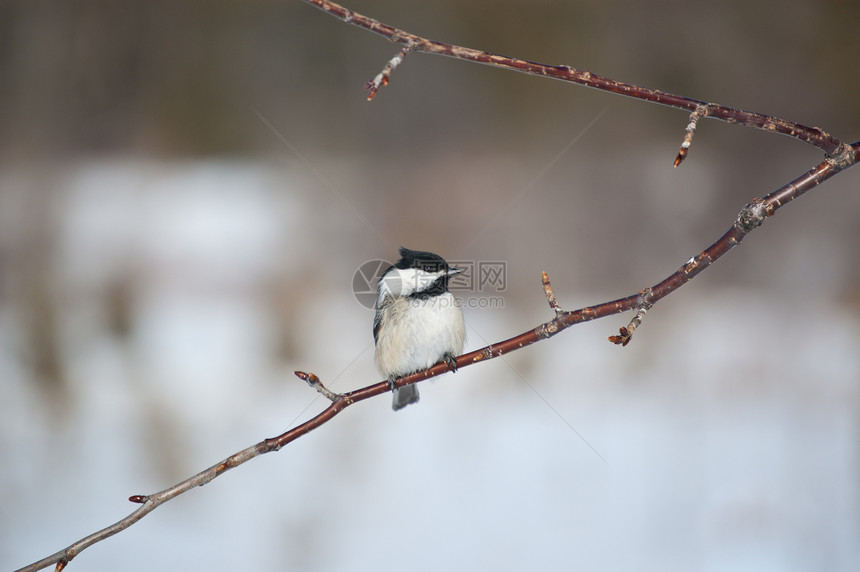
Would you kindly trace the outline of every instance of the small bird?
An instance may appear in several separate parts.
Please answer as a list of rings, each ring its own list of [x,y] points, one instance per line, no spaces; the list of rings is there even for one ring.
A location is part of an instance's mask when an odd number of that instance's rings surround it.
[[[463,270],[450,267],[444,259],[433,253],[411,250],[401,247],[399,251],[401,258],[384,272],[378,282],[373,333],[376,347],[375,360],[378,369],[393,387],[395,379],[429,368],[443,360],[455,369],[454,358],[463,351],[466,334],[462,310],[458,301],[448,290],[449,279]],[[419,400],[417,385],[413,384],[394,389],[392,408],[396,411]]]

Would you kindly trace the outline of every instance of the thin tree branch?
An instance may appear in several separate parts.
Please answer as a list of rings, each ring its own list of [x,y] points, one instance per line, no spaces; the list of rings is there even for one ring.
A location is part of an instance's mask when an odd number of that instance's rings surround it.
[[[430,40],[376,20],[327,0],[302,0],[345,22],[362,28],[384,37],[395,43],[405,44],[407,47],[388,63],[382,73],[366,85],[370,92],[368,99],[372,99],[381,85],[387,85],[390,73],[400,63],[407,52],[421,52],[481,63],[496,67],[552,78],[688,111],[697,115],[696,121],[703,116],[790,136],[819,148],[829,155],[835,155],[843,149],[844,143],[817,127],[811,127],[776,117],[706,102],[610,79],[584,70],[579,70],[566,65],[551,65],[514,58],[456,45]],[[676,167],[684,160],[689,149],[695,124],[692,117],[685,132],[684,142],[675,160]]]

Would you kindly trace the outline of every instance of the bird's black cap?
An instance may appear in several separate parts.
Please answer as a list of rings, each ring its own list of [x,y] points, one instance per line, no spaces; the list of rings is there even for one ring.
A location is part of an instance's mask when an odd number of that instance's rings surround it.
[[[411,250],[404,247],[400,247],[399,251],[401,258],[394,266],[399,269],[414,268],[421,268],[428,271],[445,271],[449,270],[449,266],[443,258],[436,254],[424,251]]]

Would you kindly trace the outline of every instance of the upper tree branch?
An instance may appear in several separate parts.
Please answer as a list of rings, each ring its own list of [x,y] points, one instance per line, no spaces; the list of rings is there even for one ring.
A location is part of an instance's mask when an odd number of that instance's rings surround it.
[[[390,73],[403,59],[408,52],[421,52],[446,56],[570,82],[695,113],[697,118],[708,117],[790,136],[815,146],[832,156],[843,151],[844,143],[817,127],[811,127],[776,117],[720,105],[614,80],[586,71],[576,69],[566,65],[549,65],[490,53],[483,51],[427,39],[355,12],[336,3],[325,0],[302,0],[344,21],[382,36],[396,43],[403,44],[407,47],[392,59],[381,74],[367,84],[371,100],[381,85],[387,84]],[[677,167],[687,154],[695,124],[691,122],[693,127],[689,129],[675,163]]]

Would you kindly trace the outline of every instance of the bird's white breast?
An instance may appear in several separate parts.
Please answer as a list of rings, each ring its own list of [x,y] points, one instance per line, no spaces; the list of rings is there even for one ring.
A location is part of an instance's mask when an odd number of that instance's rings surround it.
[[[376,364],[382,374],[388,377],[404,375],[425,369],[441,361],[446,354],[459,355],[463,350],[465,339],[465,329],[462,310],[458,302],[449,291],[423,300],[398,297],[386,300],[383,307],[382,322],[376,345]]]

